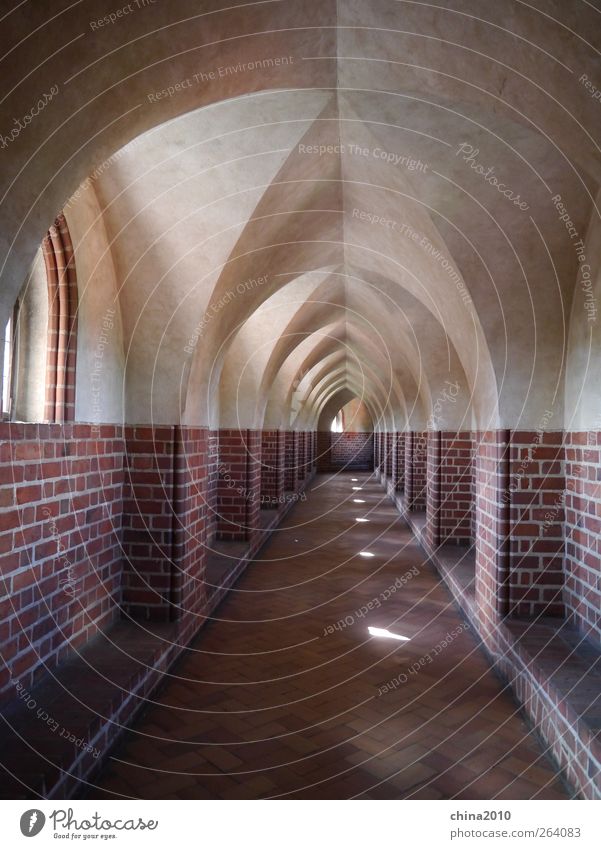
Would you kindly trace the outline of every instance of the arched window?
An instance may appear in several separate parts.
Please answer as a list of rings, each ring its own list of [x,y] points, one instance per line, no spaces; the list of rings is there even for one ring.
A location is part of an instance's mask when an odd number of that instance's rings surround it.
[[[45,419],[52,422],[74,421],[75,415],[75,374],[77,343],[77,283],[72,242],[65,217],[61,213],[50,228],[42,243],[48,289],[48,322],[46,376]]]
[[[0,331],[0,392],[1,418],[5,420],[61,422],[73,421],[75,417],[75,372],[77,345],[77,324],[78,296],[73,247],[65,217],[60,213],[44,238],[11,313]]]
[[[332,421],[330,430],[333,432],[339,433],[343,432],[344,428],[344,421],[342,411],[341,409],[336,415]]]
[[[3,333],[2,372],[2,391],[1,396],[2,412],[2,419],[10,419],[12,414],[14,404],[15,376],[17,368],[17,361],[18,344],[17,340],[18,328],[19,300],[17,300],[11,314],[6,322]]]

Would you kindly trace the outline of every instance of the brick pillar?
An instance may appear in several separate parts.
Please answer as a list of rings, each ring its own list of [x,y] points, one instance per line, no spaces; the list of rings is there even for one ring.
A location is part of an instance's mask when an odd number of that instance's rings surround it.
[[[426,470],[427,448],[427,432],[411,432],[406,433],[405,444],[405,493],[406,507],[411,510],[421,510],[426,508]]]
[[[219,430],[210,430],[208,434],[208,458],[207,481],[207,506],[208,510],[207,523],[207,532],[206,537],[207,545],[211,545],[214,541],[217,535],[218,482],[219,474]]]
[[[522,617],[549,616],[563,616],[564,559],[565,479],[563,434],[559,432],[537,432],[511,432],[509,483],[510,522],[509,567],[509,615]]]
[[[312,452],[313,436],[312,432],[306,431],[305,434],[305,453],[306,475],[310,475],[313,467]]]
[[[217,535],[220,540],[250,540],[259,524],[260,496],[260,456],[261,436],[260,431],[251,430],[219,429],[219,464],[217,520]]]
[[[297,488],[296,448],[296,433],[293,431],[285,431],[285,490],[295,492]]]
[[[396,490],[396,480],[398,475],[397,464],[398,466],[397,447],[397,433],[392,433],[391,452],[391,474],[387,482],[387,491],[390,497],[394,497]]]
[[[428,439],[428,473],[427,506],[428,522],[427,539],[432,546],[449,543],[464,545],[471,545],[474,507],[473,482],[473,444],[470,432],[446,432],[439,432],[437,441],[434,433],[430,433]]]
[[[246,482],[247,498],[247,539],[253,539],[259,535],[261,522],[260,517],[261,503],[260,499],[261,483],[261,430],[249,429],[247,433],[247,478]]]
[[[205,555],[209,523],[209,433],[207,429],[175,426],[131,427],[125,429],[125,469],[123,525],[124,579],[124,605],[131,616],[152,620],[173,620],[187,617],[190,636],[200,623],[197,616],[204,604],[204,579]]]
[[[262,443],[261,450],[261,506],[265,508],[276,508],[282,505],[284,501],[284,466],[285,456],[284,433],[278,430],[263,430],[261,434]]]
[[[207,544],[209,529],[209,448],[210,438],[208,428],[178,427],[176,431],[175,492],[172,557],[173,561],[172,599],[174,604],[173,615],[182,620],[179,639],[184,642],[195,633],[201,623],[198,615],[203,609],[206,601],[205,586],[205,575]]]
[[[440,530],[441,482],[441,435],[439,431],[428,431],[427,437],[426,486],[426,524],[424,530],[425,544],[434,550],[439,544],[441,535]]]
[[[391,432],[386,432],[384,436],[385,440],[385,473],[388,478],[392,478],[393,450],[393,440],[394,434]]]
[[[500,619],[507,616],[534,617],[541,615],[563,616],[564,552],[563,524],[565,516],[565,482],[563,437],[561,433],[497,431],[481,434],[477,451],[476,505],[476,598],[479,609],[481,631],[485,642],[492,643],[491,633]]]
[[[473,532],[475,507],[474,500],[474,444],[470,431],[450,432],[441,432],[441,483],[442,491],[440,527],[441,531],[441,542],[451,542],[468,545],[472,544],[474,540]]]
[[[405,438],[406,434],[403,432],[398,432],[394,442],[393,475],[393,483],[395,491],[403,491],[404,487],[405,473]]]
[[[307,472],[306,465],[306,451],[305,432],[301,431],[296,433],[296,452],[297,474],[297,480],[300,484],[306,477]]]
[[[564,599],[567,621],[590,639],[597,647],[601,646],[601,526],[601,433],[594,431],[567,433],[565,446],[566,502],[565,582]]]
[[[509,606],[509,431],[497,431],[479,432],[476,436],[476,476],[475,480],[476,540],[475,595],[480,634],[487,646],[494,651],[498,642],[494,632],[500,619],[508,614]]]
[[[171,606],[174,505],[175,499],[174,478],[176,447],[175,428],[170,426],[156,427],[125,427],[125,461],[123,522],[124,578],[123,603],[130,616],[142,619],[166,621],[174,617]]]

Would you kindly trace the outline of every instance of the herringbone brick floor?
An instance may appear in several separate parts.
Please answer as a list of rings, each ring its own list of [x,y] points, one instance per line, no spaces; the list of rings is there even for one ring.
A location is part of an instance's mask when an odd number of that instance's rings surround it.
[[[568,794],[546,757],[540,741],[524,722],[509,692],[502,687],[446,591],[392,505],[383,496],[381,487],[365,473],[317,477],[305,502],[300,502],[245,574],[168,677],[165,686],[114,753],[90,797],[214,799],[270,798],[336,798],[489,799],[566,798]],[[369,625],[411,638],[407,642],[368,634]],[[355,518],[368,516],[368,523],[357,523]]]

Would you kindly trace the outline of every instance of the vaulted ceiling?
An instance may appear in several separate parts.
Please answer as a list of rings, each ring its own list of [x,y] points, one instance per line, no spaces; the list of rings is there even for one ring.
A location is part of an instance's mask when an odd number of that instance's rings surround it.
[[[76,246],[82,328],[78,366],[91,359],[107,308],[118,307],[102,374],[105,417],[243,427],[313,427],[353,397],[362,397],[377,428],[531,427],[589,423],[601,410],[597,377],[598,322],[592,312],[600,280],[601,239],[596,201],[601,175],[599,136],[601,106],[580,78],[601,82],[601,13],[589,2],[440,3],[358,0],[238,4],[175,2],[137,5],[113,23],[96,25],[115,3],[25,3],[7,15],[2,67],[8,85],[0,126],[3,136],[53,84],[59,92],[0,152],[2,164],[3,309],[8,310],[25,279],[44,230],[63,206]],[[91,397],[84,370],[78,377],[78,417],[91,418]],[[587,262],[581,261],[562,209],[585,244]]]

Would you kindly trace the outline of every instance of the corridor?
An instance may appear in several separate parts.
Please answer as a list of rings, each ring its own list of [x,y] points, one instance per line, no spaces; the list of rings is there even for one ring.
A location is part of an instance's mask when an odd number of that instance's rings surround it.
[[[315,476],[304,500],[300,499],[165,679],[85,792],[91,798],[254,799],[258,798],[465,799],[566,799],[570,795],[509,692],[492,671],[474,635],[396,509],[370,472]]]

